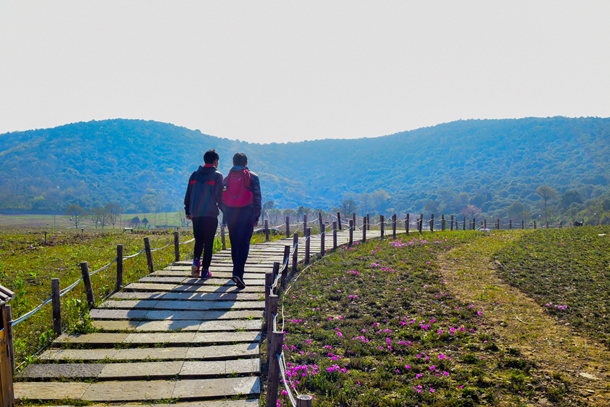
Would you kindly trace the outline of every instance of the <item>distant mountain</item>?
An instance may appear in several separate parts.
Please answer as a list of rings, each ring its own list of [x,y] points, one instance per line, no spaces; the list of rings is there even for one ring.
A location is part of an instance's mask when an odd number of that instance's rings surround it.
[[[220,172],[227,173],[233,154],[239,151],[248,154],[251,169],[260,175],[265,200],[272,199],[282,208],[304,206],[326,209],[337,206],[343,198],[353,198],[382,189],[391,197],[376,209],[421,212],[426,204],[445,209],[447,213],[459,212],[460,205],[475,203],[489,214],[498,214],[515,201],[536,207],[539,197],[534,191],[541,185],[548,185],[562,193],[574,189],[586,200],[608,193],[610,179],[610,118],[554,118],[508,120],[476,120],[458,121],[382,137],[347,140],[332,139],[291,143],[254,144],[213,137],[200,132],[160,122],[122,119],[76,123],[48,129],[0,134],[0,209],[62,210],[72,203],[87,207],[114,201],[131,211],[176,210],[180,208],[189,175],[202,163],[202,154],[212,146],[221,156]]]

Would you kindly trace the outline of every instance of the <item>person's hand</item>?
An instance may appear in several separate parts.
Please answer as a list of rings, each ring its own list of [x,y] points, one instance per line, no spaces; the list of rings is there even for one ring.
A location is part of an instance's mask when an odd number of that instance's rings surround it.
[[[192,220],[192,216],[189,214],[187,214],[186,217],[186,219],[191,220]]]

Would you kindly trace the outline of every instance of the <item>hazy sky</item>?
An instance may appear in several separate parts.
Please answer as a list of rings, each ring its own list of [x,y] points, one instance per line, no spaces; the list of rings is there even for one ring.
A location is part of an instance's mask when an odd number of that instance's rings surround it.
[[[610,116],[610,1],[487,1],[331,1],[236,1],[228,0],[204,1],[102,0],[52,1],[0,0],[0,132],[52,127],[73,122],[119,118],[145,119],[171,123],[220,137],[258,142],[300,141],[308,139],[374,137],[460,119],[565,116]]]

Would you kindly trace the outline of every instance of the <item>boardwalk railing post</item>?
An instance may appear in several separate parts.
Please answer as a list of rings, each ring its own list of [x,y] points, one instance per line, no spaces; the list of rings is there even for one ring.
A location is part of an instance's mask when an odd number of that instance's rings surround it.
[[[117,276],[115,286],[115,291],[119,291],[122,288],[123,284],[123,275],[124,271],[123,264],[123,245],[118,244],[120,245],[117,245]]]
[[[221,236],[222,250],[226,250],[226,228],[224,224],[221,224]]]
[[[268,373],[267,384],[266,407],[276,407],[278,395],[280,372],[280,368],[277,356],[281,354],[282,348],[284,341],[284,332],[273,331],[272,336],[272,343],[268,353],[268,364],[269,368]]]
[[[324,256],[325,252],[325,224],[322,223],[321,226],[321,244],[320,255],[323,256]]]
[[[450,219],[451,224],[450,229],[452,232],[454,229],[454,215],[451,215],[451,221]],[[456,226],[456,231],[457,229],[457,224]]]
[[[523,219],[521,223],[522,229],[523,231],[524,228],[524,221]]]
[[[90,275],[87,262],[80,262],[81,271],[85,288],[87,300],[89,305],[91,308],[95,307],[95,299],[93,290],[91,282]]]
[[[354,230],[356,229],[357,225],[357,220],[356,213],[352,213],[353,226]]]
[[[546,229],[549,229],[549,223],[547,220],[546,225]]]
[[[175,231],[177,232],[174,232],[174,248],[175,260],[176,262],[180,261],[180,253],[179,236],[179,232]]]
[[[562,223],[562,221],[560,221],[559,226],[560,230],[561,229],[563,228]]]
[[[337,217],[338,229],[341,230],[342,230],[341,215],[341,213],[339,212],[337,212]]]
[[[273,265],[272,274],[273,272],[273,281],[275,281],[280,270],[280,263],[278,262],[274,262]],[[271,294],[275,294],[275,291],[273,291],[269,293]]]
[[[430,223],[430,232],[434,232],[434,214],[431,214]]]
[[[12,318],[12,313],[10,305],[5,305],[4,309],[5,315],[5,326],[8,342],[8,357],[10,358],[12,369],[12,376],[14,376],[15,372],[15,365],[14,346],[13,341]],[[10,390],[12,391],[13,387],[12,381],[12,377],[11,378]],[[10,396],[12,397],[13,395],[11,392]]]
[[[333,223],[333,249],[337,250],[337,223],[335,220]]]
[[[293,245],[294,249],[292,261],[292,268],[293,272],[296,272],[298,268],[298,243],[299,233],[295,231],[293,238]]]
[[[536,219],[535,221],[534,219],[533,224],[533,228],[536,229],[537,229]]]
[[[298,395],[296,398],[297,403],[297,407],[312,407],[313,403],[312,405],[313,397],[310,395]]]
[[[443,213],[441,216],[441,231],[445,231],[445,218]]]
[[[512,219],[509,219],[509,230],[512,230]]]
[[[322,231],[323,222],[322,217],[322,215],[320,211],[318,214],[318,219],[320,230]]]
[[[463,229],[465,232],[466,228],[466,218],[464,215],[463,220]]]
[[[305,245],[305,258],[304,262],[305,264],[309,264],[310,260],[310,246],[311,242],[310,238],[311,234],[311,228],[306,228],[305,231],[305,240],[306,238]]]
[[[476,218],[473,218],[472,223],[472,230],[476,229]]]
[[[410,221],[410,215],[408,212],[406,215],[405,223],[405,227],[406,235],[409,236],[410,232],[409,233]]]
[[[286,286],[287,269],[288,270],[290,251],[291,247],[288,245],[284,247],[284,258],[281,272],[282,274],[281,281],[281,285],[284,290]]]
[[[278,305],[278,301],[279,297],[272,293],[269,296],[269,318],[267,322],[267,328],[268,332],[267,339],[267,350],[268,362],[270,365],[270,357],[269,359],[272,344],[273,340],[273,336],[272,334],[274,330],[273,325],[274,316],[277,314]]]
[[[271,294],[271,286],[273,285],[274,279],[273,272],[265,273],[265,320],[266,324],[265,327],[267,336],[269,340],[270,331],[268,331],[269,326],[270,312],[269,313],[270,307],[270,301],[269,299]],[[273,265],[278,264],[278,268],[280,263],[276,263]]]
[[[392,216],[392,221],[393,237],[395,240],[396,236],[397,220],[397,216],[398,215],[394,214]]]
[[[60,289],[59,278],[53,278],[51,286],[52,290],[52,305],[53,325],[54,333],[58,336],[60,336],[62,332],[61,309],[60,296]]]
[[[285,220],[286,228],[286,237],[290,237],[290,221],[289,216],[286,216]]]
[[[367,223],[367,219],[365,215],[363,218],[363,228],[362,226],[363,232],[363,237],[362,239],[363,243],[366,243],[366,237]]]
[[[353,220],[350,220],[349,223],[349,245],[351,246],[353,243],[353,238],[354,224]]]
[[[380,215],[380,226],[381,236],[382,240],[384,238],[385,230],[385,219],[383,215]]]
[[[484,227],[485,228],[487,228],[486,219],[485,217],[483,221]]]
[[[303,217],[303,228],[304,232],[308,227],[307,220],[307,214],[304,214]]]
[[[149,271],[149,274],[152,274],[154,271],[153,261],[149,238],[145,236],[144,241],[146,257]]]
[[[370,214],[367,214],[366,217],[366,224],[367,230],[370,230]]]
[[[266,242],[268,242],[270,241],[269,236],[269,223],[267,219],[266,219],[264,223],[264,229],[265,227],[264,233],[265,231],[265,236]]]

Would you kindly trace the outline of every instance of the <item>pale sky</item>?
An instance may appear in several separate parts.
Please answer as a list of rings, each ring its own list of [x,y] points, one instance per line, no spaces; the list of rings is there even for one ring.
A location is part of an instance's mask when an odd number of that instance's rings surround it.
[[[610,116],[610,1],[489,1],[359,1],[254,1],[56,0],[50,1],[0,0],[0,132],[52,127],[74,122],[120,118],[154,120],[178,125],[220,137],[263,143],[317,139],[374,137],[461,119],[482,119],[561,116]]]

